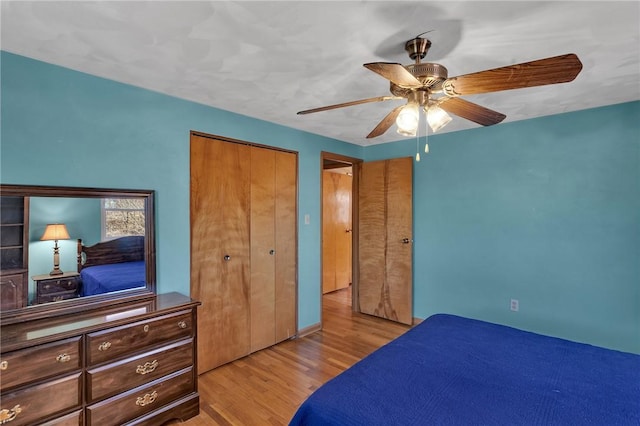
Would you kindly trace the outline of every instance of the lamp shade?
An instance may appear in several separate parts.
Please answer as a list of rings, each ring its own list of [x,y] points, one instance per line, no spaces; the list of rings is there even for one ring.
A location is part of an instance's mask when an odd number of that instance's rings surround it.
[[[59,240],[70,239],[66,226],[63,224],[47,224],[46,228],[42,237],[40,239],[44,241],[49,240]]]
[[[431,106],[426,110],[427,114],[427,120],[429,125],[434,133],[438,131],[453,119],[441,108],[437,106]]]
[[[415,136],[418,127],[419,117],[418,105],[414,103],[410,103],[403,107],[396,119],[397,131],[400,134],[406,136]]]

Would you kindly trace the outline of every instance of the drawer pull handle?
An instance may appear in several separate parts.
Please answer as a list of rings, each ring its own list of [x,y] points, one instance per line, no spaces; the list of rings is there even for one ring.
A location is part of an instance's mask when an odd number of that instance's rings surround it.
[[[2,370],[3,371],[8,369],[8,361],[5,360],[0,362],[0,370]]]
[[[178,324],[179,328],[183,329],[187,328],[187,323],[184,321],[179,321]]]
[[[13,421],[17,416],[19,414],[22,412],[22,407],[21,409],[20,405],[17,405],[10,409],[4,409],[0,410],[0,424],[4,424]]]
[[[60,363],[63,363],[68,362],[71,360],[71,356],[65,353],[61,354],[60,354],[56,357],[56,361]]]
[[[144,375],[152,372],[157,368],[159,364],[157,360],[153,360],[152,362],[147,362],[143,365],[138,365],[136,369],[136,373],[139,374]]]
[[[147,324],[146,326],[145,324],[143,328],[144,332],[148,332],[150,328],[151,327]]]
[[[103,352],[108,350],[111,346],[111,343],[107,341],[108,342],[104,342],[99,345],[98,350]]]
[[[136,400],[136,405],[141,406],[145,406],[152,403],[157,399],[158,395],[156,391],[154,391],[150,394],[146,394],[142,397],[138,397]]]

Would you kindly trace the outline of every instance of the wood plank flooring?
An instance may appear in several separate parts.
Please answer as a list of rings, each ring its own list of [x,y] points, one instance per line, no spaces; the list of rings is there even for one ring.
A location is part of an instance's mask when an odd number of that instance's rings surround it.
[[[260,351],[201,375],[198,382],[201,401],[200,415],[181,424],[187,426],[216,425],[229,426],[287,425],[297,408],[315,389],[376,349],[408,330],[409,326],[366,315],[351,313],[351,288],[323,295],[323,330],[298,339],[290,340]]]

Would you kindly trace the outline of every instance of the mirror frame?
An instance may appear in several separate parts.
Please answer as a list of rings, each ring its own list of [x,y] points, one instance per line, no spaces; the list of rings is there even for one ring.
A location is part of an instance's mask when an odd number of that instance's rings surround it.
[[[145,247],[146,287],[132,289],[111,293],[81,297],[54,302],[33,305],[1,312],[0,317],[0,323],[4,325],[34,319],[68,314],[136,300],[141,300],[151,298],[156,294],[156,271],[154,190],[144,190],[50,186],[43,186],[8,184],[0,184],[0,196],[7,196],[80,198],[145,198]]]

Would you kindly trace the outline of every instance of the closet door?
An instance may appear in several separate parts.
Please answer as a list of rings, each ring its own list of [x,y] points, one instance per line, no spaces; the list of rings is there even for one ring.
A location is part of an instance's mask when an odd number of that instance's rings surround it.
[[[248,354],[250,349],[250,313],[249,309],[250,283],[250,146],[243,145],[192,135],[191,140],[191,297],[202,302],[198,317],[198,372],[203,373],[222,364]]]
[[[276,164],[275,151],[267,149],[253,147],[251,151],[251,252],[251,281],[250,304],[251,328],[251,352],[273,345],[275,341],[275,264],[276,248],[275,244],[276,234],[275,224],[276,196]]]
[[[293,336],[296,330],[296,229],[296,181],[297,160],[295,154],[277,151],[265,148],[253,147],[251,151],[251,312],[251,352],[257,351]]]
[[[280,342],[294,336],[297,331],[297,198],[297,155],[289,152],[276,152],[276,201],[275,224],[276,231],[275,262],[275,343]]]

